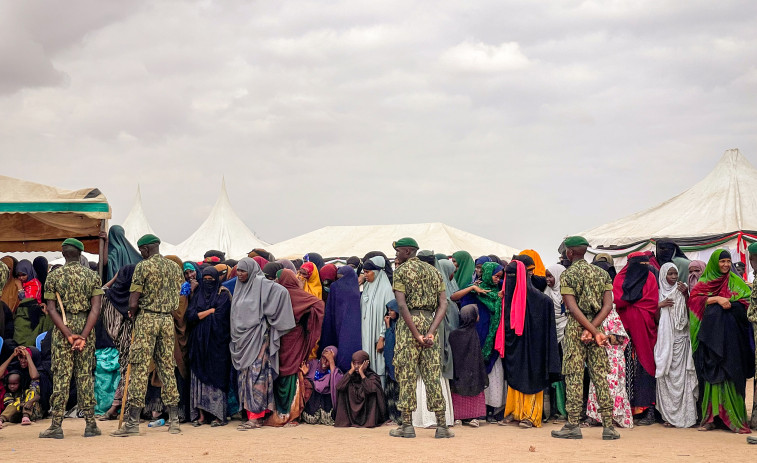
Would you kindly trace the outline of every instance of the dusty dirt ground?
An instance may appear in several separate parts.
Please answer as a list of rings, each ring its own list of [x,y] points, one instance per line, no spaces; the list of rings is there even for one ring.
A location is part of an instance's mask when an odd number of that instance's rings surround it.
[[[722,430],[699,432],[695,429],[668,429],[659,424],[620,431],[623,438],[617,441],[601,441],[601,428],[583,429],[584,440],[567,441],[550,438],[550,431],[561,426],[550,422],[539,429],[521,429],[515,426],[482,425],[479,429],[454,427],[456,438],[436,441],[432,429],[416,429],[416,439],[401,439],[388,437],[389,427],[370,429],[338,429],[321,426],[302,425],[292,428],[265,428],[244,432],[236,431],[237,420],[224,427],[212,428],[205,426],[196,428],[184,423],[181,435],[168,435],[167,427],[149,428],[143,421],[140,437],[116,438],[106,435],[117,427],[117,421],[99,422],[104,436],[86,439],[82,437],[84,426],[84,419],[65,419],[63,425],[65,436],[63,440],[37,439],[38,432],[49,426],[50,420],[43,420],[30,426],[8,425],[0,431],[0,462],[67,462],[72,461],[151,462],[206,461],[295,462],[301,463],[319,460],[333,462],[421,462],[473,461],[490,462],[506,461],[523,462],[548,461],[558,463],[575,461],[590,462],[720,462],[749,461],[757,457],[757,445],[747,445],[745,436]],[[752,403],[750,393],[746,403]],[[746,390],[751,391],[751,380]]]

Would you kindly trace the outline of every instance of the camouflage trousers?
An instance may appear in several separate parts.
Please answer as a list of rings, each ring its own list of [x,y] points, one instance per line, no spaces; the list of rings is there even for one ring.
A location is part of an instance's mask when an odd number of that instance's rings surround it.
[[[127,392],[127,403],[129,407],[143,408],[145,404],[150,361],[154,359],[158,376],[163,385],[161,393],[161,398],[165,406],[178,405],[179,395],[174,374],[175,364],[174,354],[175,332],[173,317],[170,313],[163,314],[141,311],[137,316],[134,324],[133,342],[129,351],[130,377]]]
[[[399,386],[399,399],[396,406],[400,411],[407,412],[415,411],[417,407],[416,389],[418,372],[423,380],[426,390],[428,410],[432,412],[444,412],[446,407],[442,393],[440,380],[441,374],[441,361],[439,345],[439,336],[434,336],[434,347],[421,347],[413,337],[412,332],[400,316],[396,326],[396,340],[394,360],[395,376]],[[433,313],[429,311],[412,311],[412,319],[418,330],[422,335],[426,334],[433,320]]]
[[[566,389],[566,402],[565,406],[568,417],[568,423],[578,425],[583,407],[583,389],[584,365],[588,367],[590,377],[596,388],[598,407],[604,426],[612,426],[612,419],[613,401],[610,396],[608,380],[609,368],[609,362],[606,348],[595,343],[584,344],[580,339],[584,328],[570,316],[565,332],[563,365],[562,372],[565,377]]]
[[[53,392],[50,399],[51,413],[54,422],[62,420],[65,412],[65,407],[68,400],[72,375],[75,379],[77,391],[78,407],[87,419],[91,419],[94,415],[95,399],[94,394],[95,342],[95,335],[94,328],[88,335],[83,351],[74,351],[69,343],[60,330],[54,329],[52,333],[52,366]],[[67,325],[73,334],[82,334],[89,312],[83,312],[76,314],[66,313]]]

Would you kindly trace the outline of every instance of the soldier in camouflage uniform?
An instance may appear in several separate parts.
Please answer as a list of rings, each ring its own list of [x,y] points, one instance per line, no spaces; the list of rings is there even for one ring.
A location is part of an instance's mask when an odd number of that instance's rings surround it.
[[[145,402],[150,359],[154,359],[159,378],[163,384],[161,398],[169,412],[169,433],[176,434],[180,432],[178,413],[179,395],[174,374],[175,366],[174,352],[175,336],[172,312],[178,308],[180,289],[183,278],[180,266],[158,254],[160,241],[155,235],[144,235],[137,243],[144,260],[137,264],[133,275],[129,305],[130,317],[136,317],[129,359],[131,369],[128,390],[126,391],[129,414],[123,427],[111,433],[112,436],[123,437],[139,434],[139,417]]]
[[[396,326],[396,340],[394,361],[395,373],[399,387],[399,399],[396,407],[402,412],[402,424],[389,432],[392,437],[416,437],[412,422],[412,413],[417,407],[416,396],[417,370],[419,370],[426,388],[428,410],[435,412],[437,421],[436,438],[448,438],[454,435],[446,426],[445,403],[441,389],[441,361],[438,337],[435,335],[440,324],[444,319],[447,307],[447,300],[444,282],[440,272],[432,266],[422,262],[415,255],[418,249],[417,242],[411,238],[404,238],[392,244],[396,251],[396,262],[399,266],[394,274],[393,287],[401,316]]]
[[[95,335],[93,328],[99,316],[103,291],[100,277],[93,271],[82,266],[79,260],[84,247],[80,241],[69,238],[63,242],[62,251],[67,263],[61,268],[57,269],[49,274],[45,283],[44,296],[50,317],[57,328],[52,333],[52,362],[53,392],[50,400],[52,419],[51,427],[39,434],[39,438],[53,438],[60,439],[64,437],[61,425],[67,403],[72,374],[76,380],[78,406],[86,420],[84,438],[101,435],[94,418],[95,397],[94,399]],[[63,306],[55,308],[59,296]],[[59,311],[64,311],[66,319],[65,323]]]
[[[560,280],[561,293],[566,307],[569,311],[563,346],[564,352],[562,373],[565,377],[566,387],[566,411],[568,415],[568,421],[560,431],[552,431],[552,437],[570,439],[582,439],[582,434],[579,425],[579,421],[583,403],[583,371],[586,363],[597,393],[599,411],[601,415],[604,428],[602,436],[604,440],[620,439],[620,434],[613,428],[612,417],[612,400],[610,396],[607,376],[609,372],[609,360],[604,346],[608,341],[606,335],[601,332],[601,325],[612,308],[612,284],[609,274],[601,268],[590,265],[584,258],[589,243],[582,237],[573,236],[565,239],[566,255],[573,264],[562,273]]]

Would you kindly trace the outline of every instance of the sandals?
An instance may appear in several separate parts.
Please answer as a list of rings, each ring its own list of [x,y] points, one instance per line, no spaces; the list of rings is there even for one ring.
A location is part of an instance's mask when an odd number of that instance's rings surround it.
[[[210,426],[212,427],[216,427],[225,426],[226,423],[225,423],[218,419],[214,419],[211,423]]]
[[[531,421],[526,419],[527,420],[522,420],[520,421],[518,426],[521,428],[528,429],[533,427],[534,426],[532,422]]]
[[[468,423],[471,427],[475,428],[479,428],[480,424],[478,419],[473,419]]]
[[[714,423],[705,423],[698,428],[698,431],[700,431],[704,432],[714,430],[716,427]]]
[[[191,423],[193,427],[199,427],[206,423],[202,422],[204,421],[197,420],[195,420]]]
[[[260,428],[257,424],[250,422],[253,420],[250,420],[246,422],[239,425],[238,424],[237,430],[240,431],[246,431]]]
[[[27,426],[32,424],[32,421],[31,421],[29,416],[23,416],[21,421],[21,425],[23,426]]]

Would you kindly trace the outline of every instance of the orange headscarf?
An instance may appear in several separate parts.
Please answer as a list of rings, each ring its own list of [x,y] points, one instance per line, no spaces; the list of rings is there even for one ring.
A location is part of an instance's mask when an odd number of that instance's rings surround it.
[[[14,266],[15,262],[13,258],[9,256],[6,256],[1,259],[3,263],[5,263],[9,270],[9,276],[5,286],[2,290],[2,294],[0,298],[9,308],[14,313],[20,302],[18,297],[18,293],[22,288],[21,282],[16,278],[14,276]]]
[[[531,249],[528,249],[521,252],[520,255],[526,255],[532,258],[534,262],[535,266],[533,273],[534,275],[543,277],[546,276],[546,269],[540,256],[536,251]]]

